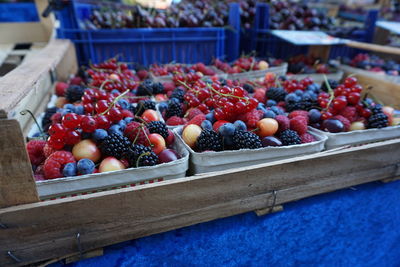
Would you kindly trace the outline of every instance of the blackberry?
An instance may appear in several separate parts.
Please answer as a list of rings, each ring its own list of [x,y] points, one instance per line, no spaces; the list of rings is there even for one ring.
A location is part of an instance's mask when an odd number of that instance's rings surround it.
[[[125,137],[117,133],[111,133],[104,139],[100,147],[102,152],[103,156],[111,156],[120,159],[124,153],[128,151],[131,144],[131,143],[128,138]]]
[[[179,100],[179,102],[183,102],[184,98],[184,95],[185,93],[183,89],[178,87],[179,88],[175,88],[172,93],[170,97],[171,98],[175,98]]]
[[[162,83],[158,82],[157,83],[153,83],[152,89],[153,87],[153,94],[160,94],[164,93],[164,87]]]
[[[52,115],[56,113],[58,108],[56,107],[46,108],[44,116],[42,120],[42,129],[43,127],[44,131],[47,131],[50,125],[51,125],[51,120],[49,119],[53,116]]]
[[[246,83],[243,85],[243,89],[244,89],[249,93],[254,93],[254,87],[251,85]]]
[[[153,82],[150,80],[146,80],[140,84],[137,89],[137,96],[151,96],[153,93]]]
[[[135,111],[137,111],[133,114],[140,116],[142,115],[144,111],[149,109],[156,110],[156,103],[154,101],[150,100],[141,100],[138,104]]]
[[[85,89],[83,86],[77,85],[72,85],[67,88],[66,93],[65,95],[68,101],[72,103],[77,102],[75,101],[80,101],[84,93]]]
[[[339,86],[339,84],[336,80],[328,79],[328,83],[331,89],[333,90]],[[322,81],[321,87],[320,87],[322,91],[327,92],[329,91],[325,81],[323,83]]]
[[[204,151],[208,150],[217,151],[221,151],[223,148],[223,143],[222,138],[220,134],[212,130],[207,129],[203,129],[201,133],[196,142],[197,149],[201,152]]]
[[[368,120],[368,128],[380,128],[387,127],[389,124],[387,115],[382,112],[378,113],[376,113],[370,116]]]
[[[161,135],[162,137],[166,139],[169,135],[168,129],[165,123],[160,121],[154,121],[147,124],[147,127],[150,133],[157,133]]]
[[[130,168],[131,167],[152,166],[156,165],[158,162],[158,156],[154,153],[150,147],[148,147],[141,145],[133,145],[124,155],[124,157],[128,160]]]
[[[383,113],[382,110],[382,106],[378,104],[372,107],[371,106],[369,107],[373,115],[374,114]]]
[[[287,129],[289,130],[284,130],[280,135],[280,139],[283,145],[287,146],[292,145],[301,144],[301,139],[297,132],[292,130],[291,130]]]
[[[277,102],[284,101],[287,94],[285,90],[283,88],[275,87],[277,88],[273,87],[267,90],[266,95],[267,99],[271,99],[276,101]]]
[[[310,97],[303,97],[303,98],[299,103],[299,109],[302,110],[308,111],[314,107],[318,106],[318,105],[317,101],[315,101]]]
[[[244,131],[240,130],[236,130],[233,136],[233,140],[234,148],[239,149],[254,149],[261,148],[262,146],[260,138],[255,134],[252,132]]]
[[[291,112],[295,110],[300,110],[302,106],[301,100],[300,102],[296,102],[290,101],[291,102],[286,102],[285,107],[285,108],[287,112]]]
[[[183,117],[183,113],[181,105],[182,104],[177,101],[170,100],[168,103],[168,106],[166,112],[166,117],[169,118],[173,116]]]

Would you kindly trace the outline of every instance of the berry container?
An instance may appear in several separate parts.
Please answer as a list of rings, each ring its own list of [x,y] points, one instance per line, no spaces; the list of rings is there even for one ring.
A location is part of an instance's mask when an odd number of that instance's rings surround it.
[[[325,143],[325,149],[331,149],[340,147],[351,146],[369,143],[390,139],[399,138],[400,136],[400,126],[390,126],[385,128],[377,129],[373,129],[357,130],[348,132],[336,133],[331,133],[316,129],[312,130],[316,132],[321,135],[326,135],[327,139]]]
[[[173,147],[181,156],[181,158],[175,161],[147,167],[131,168],[123,170],[94,174],[60,178],[50,180],[38,181],[36,183],[39,196],[42,199],[60,198],[73,195],[90,193],[98,191],[108,190],[113,188],[133,186],[139,184],[152,183],[156,181],[168,180],[178,178],[185,177],[189,164],[189,153],[182,143],[176,140]]]
[[[359,74],[375,78],[376,79],[384,80],[388,82],[397,83],[395,84],[400,84],[400,76],[391,75],[383,74],[358,68],[353,67],[348,65],[341,64],[340,66],[339,64],[339,69],[340,69],[347,73],[358,74]]]
[[[308,77],[312,78],[314,82],[319,84],[325,82],[325,77],[330,80],[340,81],[342,78],[344,73],[342,70],[338,70],[338,71],[334,73],[324,74],[299,74],[287,75],[288,78],[291,79],[301,80],[306,78]]]
[[[190,167],[189,171],[191,175],[196,174],[217,171],[260,164],[302,155],[310,154],[322,151],[327,137],[311,129],[310,129],[309,133],[316,137],[317,141],[310,143],[289,146],[281,147],[268,147],[256,149],[252,149],[232,150],[217,152],[212,151],[199,153],[190,148],[183,140],[181,137],[183,127],[175,128],[174,130],[178,139],[186,148],[190,153]]]
[[[149,74],[151,79],[155,82],[172,82],[173,80],[173,75],[171,74],[167,75],[159,76],[154,75],[150,70]],[[226,79],[228,78],[228,74],[225,73],[214,66],[207,66],[207,68],[209,68],[213,70],[216,74],[216,76],[220,78]],[[202,76],[205,78],[211,78],[211,76]]]
[[[225,57],[232,59],[238,57],[239,35],[239,29],[240,21],[238,4],[231,4],[229,14],[229,25],[235,30],[230,30],[220,27],[213,27],[205,28],[201,27],[191,28],[146,28],[124,29],[110,29],[88,30],[83,27],[83,21],[88,19],[93,9],[97,6],[75,0],[70,3],[68,7],[58,12],[57,16],[60,21],[60,27],[57,32],[58,38],[69,39],[74,43],[77,51],[78,59],[80,64],[86,64],[89,62],[98,63],[119,54],[123,56],[124,60],[130,62],[136,62],[147,66],[154,63],[166,63],[173,62],[192,63],[201,62],[210,63],[215,58],[221,58]]]
[[[233,80],[244,80],[242,79],[249,80],[254,80],[263,79],[267,73],[273,73],[277,75],[278,76],[282,76],[286,75],[288,65],[286,62],[281,65],[275,67],[271,67],[267,69],[263,70],[250,71],[241,73],[230,74],[229,73],[227,78]]]

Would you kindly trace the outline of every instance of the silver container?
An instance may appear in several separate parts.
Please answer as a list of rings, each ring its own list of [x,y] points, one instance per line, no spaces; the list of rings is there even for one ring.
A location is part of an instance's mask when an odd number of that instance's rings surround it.
[[[280,147],[268,147],[256,149],[251,149],[233,150],[217,152],[205,152],[199,153],[194,151],[185,143],[181,137],[183,127],[179,127],[174,130],[179,140],[190,152],[190,174],[196,174],[223,170],[254,165],[274,161],[322,151],[327,137],[312,130],[309,131],[312,135],[316,137],[317,141],[311,143]]]
[[[329,74],[301,74],[287,75],[287,77],[291,80],[293,79],[300,80],[304,79],[308,77],[312,78],[314,82],[319,84],[326,81],[325,80],[324,76],[325,77],[330,80],[340,81],[342,78],[344,73],[342,73],[344,72],[340,70],[336,72]]]

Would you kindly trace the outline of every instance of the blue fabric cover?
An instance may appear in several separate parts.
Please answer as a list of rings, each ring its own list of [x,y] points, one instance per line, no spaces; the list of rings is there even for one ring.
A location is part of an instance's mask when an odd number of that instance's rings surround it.
[[[200,224],[115,245],[106,248],[104,256],[81,261],[69,266],[91,266],[95,267],[108,266],[257,266],[400,266],[400,182],[385,184],[377,182],[310,198],[285,205],[282,212],[258,218],[253,212]]]

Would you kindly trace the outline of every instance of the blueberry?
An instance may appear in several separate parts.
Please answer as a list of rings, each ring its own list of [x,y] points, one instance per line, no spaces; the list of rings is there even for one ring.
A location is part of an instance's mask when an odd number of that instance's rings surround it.
[[[125,99],[120,99],[119,101],[118,99],[118,104],[120,105],[122,109],[129,109],[130,103]]]
[[[72,104],[65,104],[63,107],[63,108],[72,111],[70,112],[75,112],[75,106]]]
[[[271,107],[277,105],[277,102],[271,99],[269,99],[268,101],[267,99],[266,105],[267,107]]]
[[[64,177],[76,176],[77,172],[77,167],[76,163],[67,163],[64,167],[63,169],[63,173]]]
[[[264,118],[275,118],[276,116],[276,114],[271,110],[266,110],[268,111],[264,112]]]
[[[158,108],[160,112],[162,112],[168,108],[168,103],[166,102],[161,102],[160,104],[159,102]]]
[[[212,123],[214,123],[216,120],[214,116],[214,111],[212,111],[206,115],[206,119]]]
[[[121,131],[124,131],[126,127],[127,123],[123,120],[120,120],[118,123],[119,127],[120,125]]]
[[[319,110],[315,109],[311,109],[310,111],[309,109],[309,114],[308,114],[310,122],[313,123],[317,123],[319,122],[321,118],[321,114]]]
[[[233,136],[236,128],[235,128],[234,124],[230,123],[226,123],[219,128],[219,132],[222,136],[226,137],[229,136]]]
[[[294,93],[299,96],[302,96],[303,95],[303,91],[298,89],[298,91],[297,89]]]
[[[247,131],[245,130],[247,130],[247,126],[246,125],[243,121],[239,120],[238,120],[234,122],[234,125],[237,130]]]
[[[264,109],[265,109],[265,105],[262,103],[258,103],[257,109],[259,110]]]
[[[280,108],[276,106],[274,106],[269,109],[272,111],[277,115],[284,115],[284,111]]]
[[[69,113],[73,113],[73,111],[72,110],[63,108],[64,109],[60,109],[59,113],[60,111],[61,115],[63,116]]]
[[[77,106],[75,108],[75,113],[79,115],[83,115],[84,113],[84,107],[81,105]]]
[[[297,102],[301,100],[300,97],[293,93],[288,94],[285,98],[285,101],[288,102]]]
[[[122,135],[123,135],[123,133],[120,125],[116,124],[112,125],[108,130],[108,131],[110,134],[115,133]]]
[[[119,90],[115,89],[114,88],[111,92],[111,94],[117,93],[115,94],[120,94]]]
[[[89,159],[84,158],[84,159],[79,160],[77,164],[77,169],[78,173],[83,175],[86,174],[90,174],[94,172],[95,166],[94,162]]]
[[[133,119],[135,118],[130,117],[126,117],[125,119],[124,117],[124,120],[126,123],[127,124],[135,120]]]
[[[102,129],[96,129],[93,133],[92,139],[93,138],[95,142],[100,142],[105,138],[109,135],[108,134],[106,130]]]
[[[212,123],[208,120],[204,120],[201,124],[201,128],[203,129],[207,129],[211,130],[213,129],[212,127]]]

